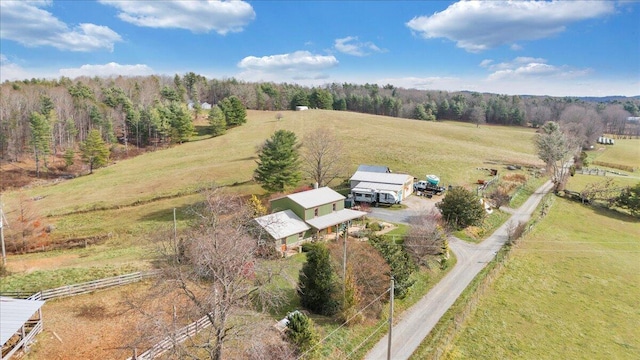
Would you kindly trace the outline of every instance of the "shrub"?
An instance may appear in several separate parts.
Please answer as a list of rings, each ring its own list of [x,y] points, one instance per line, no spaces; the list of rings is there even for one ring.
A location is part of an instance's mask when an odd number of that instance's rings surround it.
[[[288,314],[286,319],[288,320],[286,334],[288,340],[295,345],[299,354],[313,355],[314,351],[313,350],[318,343],[318,337],[312,320],[301,312],[295,311]]]
[[[441,212],[444,220],[454,229],[459,230],[472,225],[481,225],[485,215],[485,211],[477,195],[462,187],[455,187],[448,191],[444,199],[435,205]]]

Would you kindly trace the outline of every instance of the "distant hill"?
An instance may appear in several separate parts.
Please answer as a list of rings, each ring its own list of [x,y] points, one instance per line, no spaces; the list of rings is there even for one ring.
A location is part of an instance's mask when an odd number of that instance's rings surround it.
[[[593,102],[597,103],[606,102],[618,101],[623,102],[629,100],[640,100],[640,95],[631,97],[623,96],[616,96],[594,97],[576,97],[582,101],[587,102]]]

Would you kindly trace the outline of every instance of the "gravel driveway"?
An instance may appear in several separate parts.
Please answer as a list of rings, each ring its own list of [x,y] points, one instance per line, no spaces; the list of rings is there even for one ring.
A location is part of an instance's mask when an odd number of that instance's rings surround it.
[[[379,207],[371,207],[370,210],[369,217],[389,222],[407,224],[410,217],[417,214],[424,213],[434,208],[436,203],[442,200],[443,196],[435,196],[431,199],[415,195],[411,195],[407,199],[403,200],[402,204],[408,206],[403,209],[393,209],[393,210],[383,206]]]

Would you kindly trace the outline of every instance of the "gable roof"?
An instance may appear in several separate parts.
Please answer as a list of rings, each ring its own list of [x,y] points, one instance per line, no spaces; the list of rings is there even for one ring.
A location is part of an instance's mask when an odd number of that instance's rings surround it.
[[[356,181],[374,183],[393,184],[404,185],[407,181],[408,178],[414,179],[412,178],[414,177],[406,174],[386,173],[371,172],[361,171],[356,171],[349,181]]]
[[[345,197],[333,190],[328,187],[321,187],[323,188],[314,189],[302,192],[291,194],[286,196],[301,206],[305,209],[309,209],[318,206],[331,203],[338,201],[343,201]]]
[[[285,238],[294,234],[305,232],[311,228],[290,210],[286,210],[266,215],[255,219],[254,220],[261,226],[276,240]]]

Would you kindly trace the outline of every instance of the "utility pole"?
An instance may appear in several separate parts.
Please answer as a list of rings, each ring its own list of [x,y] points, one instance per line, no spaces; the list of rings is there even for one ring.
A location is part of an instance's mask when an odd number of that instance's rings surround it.
[[[345,223],[344,246],[343,244],[343,299],[346,298],[346,273],[347,253],[347,241],[348,227],[348,223]]]
[[[6,219],[4,215],[1,194],[0,195],[0,239],[2,255],[2,265],[6,267],[6,253],[4,237],[3,226]]]
[[[388,341],[387,360],[391,360],[392,337],[393,320],[394,304],[394,279],[392,276],[391,280],[390,293],[390,305],[389,324]]]

